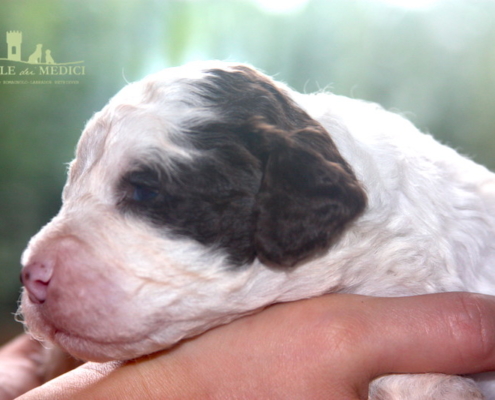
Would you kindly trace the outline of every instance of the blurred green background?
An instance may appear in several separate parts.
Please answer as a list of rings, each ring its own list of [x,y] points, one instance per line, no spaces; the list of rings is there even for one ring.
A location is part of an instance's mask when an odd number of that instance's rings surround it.
[[[0,58],[6,58],[7,45],[4,39],[5,31],[18,30],[23,32],[23,59],[41,42],[49,46],[56,61],[84,60],[86,75],[78,77],[79,85],[0,85],[0,343],[22,330],[21,325],[12,321],[21,285],[18,280],[20,255],[30,237],[58,211],[67,162],[71,160],[78,137],[86,121],[117,91],[127,83],[162,68],[200,59],[221,59],[248,62],[303,92],[325,89],[349,96],[378,102],[387,108],[401,112],[421,128],[489,167],[495,169],[495,4],[492,0],[369,0],[201,1],[85,0],[9,0],[2,1],[0,16]]]

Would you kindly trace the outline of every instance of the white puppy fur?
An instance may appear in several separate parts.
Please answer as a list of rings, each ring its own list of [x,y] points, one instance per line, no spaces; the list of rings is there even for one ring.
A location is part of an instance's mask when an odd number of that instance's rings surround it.
[[[409,121],[376,105],[327,93],[301,95],[248,67],[212,61],[168,69],[125,87],[88,122],[78,145],[76,157],[71,164],[60,213],[32,239],[22,258],[24,287],[21,310],[29,330],[35,337],[55,342],[75,356],[87,360],[128,359],[153,352],[273,303],[289,301],[336,291],[385,296],[408,295],[457,290],[495,294],[495,175],[416,129]],[[278,178],[268,181],[262,170],[272,163],[272,150],[285,145],[284,132],[292,130],[296,145],[302,145],[296,135],[308,125],[329,137],[338,149],[336,159],[315,155],[322,166],[345,171],[317,196],[315,209],[321,213],[322,193],[334,193],[341,181],[352,182],[338,203],[356,202],[337,228],[314,246],[310,240],[289,256],[282,250],[263,249],[266,242],[283,229],[314,230],[312,221],[296,227],[270,227],[277,217],[268,216],[264,236],[250,231],[233,232],[231,241],[224,239],[236,218],[211,204],[239,204],[255,210],[237,225],[254,224],[270,207],[256,205]],[[470,380],[439,375],[380,378],[370,392],[379,398],[403,399],[481,398]],[[238,161],[225,157],[227,164],[214,169],[222,149],[230,149],[240,142],[239,159],[247,161],[237,169],[235,181],[230,182],[227,170]],[[305,177],[306,155],[316,151],[304,148],[302,164],[279,179],[290,179],[290,173],[311,182],[320,178]],[[196,203],[187,206],[190,197],[215,216],[194,216]],[[297,197],[297,183],[289,183],[280,200]],[[306,212],[300,205],[288,211],[289,225]],[[440,395],[436,386],[447,379],[451,394]],[[246,195],[236,196],[236,181],[246,182]],[[213,194],[201,186],[211,172],[216,177],[205,185],[213,187]],[[223,143],[231,125],[235,131],[233,142]],[[275,104],[273,114],[263,112],[277,102],[286,102],[282,108]],[[247,249],[240,255],[235,252],[239,241]],[[293,239],[273,238],[274,246]],[[194,163],[205,159],[206,173]],[[253,141],[270,143],[260,150]],[[197,233],[193,224],[209,226]],[[298,147],[289,158],[298,159]],[[216,224],[220,227],[214,232],[207,230]],[[258,100],[269,105],[256,106]]]

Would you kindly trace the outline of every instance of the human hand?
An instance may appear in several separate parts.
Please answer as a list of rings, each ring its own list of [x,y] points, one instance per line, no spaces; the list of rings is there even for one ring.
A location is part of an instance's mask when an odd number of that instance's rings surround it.
[[[211,330],[196,338],[185,341],[174,348],[132,361],[99,364],[88,363],[25,394],[18,400],[99,399],[253,399],[316,399],[320,398],[346,400],[366,399],[370,381],[384,374],[434,372],[453,374],[475,373],[495,369],[495,298],[463,293],[444,293],[430,295],[395,298],[377,298],[353,295],[336,294],[290,303],[275,305],[255,315],[242,318],[227,325]]]
[[[40,356],[41,347],[38,342],[31,339],[26,335],[22,335],[0,348],[0,400],[8,399],[12,399],[25,392],[42,384],[43,382],[38,370],[41,360]]]
[[[81,363],[58,349],[46,349],[37,341],[33,339],[28,335],[24,334],[14,339],[0,348],[0,400],[9,400],[15,398],[25,392],[41,385],[47,381],[81,364]]]

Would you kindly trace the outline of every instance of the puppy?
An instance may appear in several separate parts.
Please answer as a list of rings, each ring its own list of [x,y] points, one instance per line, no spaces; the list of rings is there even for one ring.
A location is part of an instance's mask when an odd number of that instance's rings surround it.
[[[125,87],[89,121],[78,144],[75,160],[71,163],[60,213],[31,240],[22,258],[24,291],[20,310],[32,335],[57,344],[79,359],[99,361],[133,358],[159,350],[273,303],[290,301],[336,291],[385,296],[409,295],[460,290],[495,294],[495,175],[416,129],[410,122],[373,104],[326,93],[302,95],[244,65],[209,62],[168,69]],[[383,377],[372,384],[371,399],[479,399],[483,397],[470,379],[437,375]]]

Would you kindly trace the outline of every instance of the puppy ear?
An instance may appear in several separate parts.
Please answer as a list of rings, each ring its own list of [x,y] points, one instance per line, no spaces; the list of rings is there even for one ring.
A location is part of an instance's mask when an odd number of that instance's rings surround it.
[[[329,248],[332,242],[343,230],[345,226],[362,212],[366,205],[366,194],[349,166],[341,156],[327,132],[315,120],[315,125],[289,133],[258,121],[252,131],[251,142],[253,152],[263,162],[264,174],[260,189],[256,199],[254,245],[257,256],[262,262],[279,267],[291,267]]]

